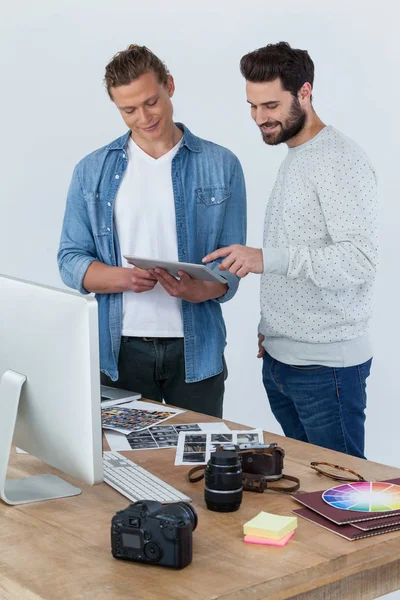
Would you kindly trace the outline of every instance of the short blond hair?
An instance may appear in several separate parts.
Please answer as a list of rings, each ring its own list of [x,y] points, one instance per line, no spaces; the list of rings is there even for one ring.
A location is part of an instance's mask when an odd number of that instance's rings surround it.
[[[159,79],[160,83],[165,84],[167,83],[169,72],[165,64],[150,50],[146,47],[132,44],[126,49],[117,53],[106,66],[104,81],[107,91],[112,100],[111,88],[129,84],[143,74],[153,71]]]

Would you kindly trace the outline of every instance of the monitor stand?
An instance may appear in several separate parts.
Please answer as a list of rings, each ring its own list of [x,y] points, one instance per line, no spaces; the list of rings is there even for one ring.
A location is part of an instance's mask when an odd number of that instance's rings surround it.
[[[21,479],[6,479],[8,465],[22,387],[26,380],[26,376],[8,369],[4,374],[0,382],[0,405],[1,409],[0,428],[0,496],[5,503],[12,505],[22,504],[72,496],[80,494],[81,490],[58,477],[52,474],[37,475]]]

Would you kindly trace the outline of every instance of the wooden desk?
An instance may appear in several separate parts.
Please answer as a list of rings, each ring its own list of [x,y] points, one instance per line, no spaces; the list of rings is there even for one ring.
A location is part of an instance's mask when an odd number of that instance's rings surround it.
[[[400,531],[350,542],[300,518],[294,538],[283,548],[248,545],[243,542],[242,525],[262,510],[289,516],[292,509],[299,506],[288,496],[268,491],[261,494],[246,492],[240,510],[234,513],[221,514],[207,510],[203,499],[203,483],[190,484],[186,481],[187,467],[173,467],[175,449],[127,452],[132,459],[192,497],[200,522],[194,533],[194,554],[192,564],[180,571],[154,566],[115,560],[110,553],[110,521],[116,511],[126,507],[130,501],[105,484],[93,487],[82,485],[74,479],[66,477],[71,482],[83,488],[83,494],[73,498],[13,507],[0,503],[0,598],[7,600],[60,600],[83,599],[88,600],[211,599],[238,600],[267,598],[271,600],[291,598],[298,600],[368,600],[400,588]],[[329,488],[330,480],[319,476],[308,467],[310,460],[326,460],[347,466],[374,480],[400,477],[400,470],[355,458],[266,433],[265,440],[278,442],[286,450],[285,471],[300,478],[302,492]],[[42,472],[57,472],[33,457],[12,453],[9,477],[19,477]],[[194,413],[186,413],[174,418],[175,422],[199,422],[217,420]],[[228,421],[229,428],[243,428]]]

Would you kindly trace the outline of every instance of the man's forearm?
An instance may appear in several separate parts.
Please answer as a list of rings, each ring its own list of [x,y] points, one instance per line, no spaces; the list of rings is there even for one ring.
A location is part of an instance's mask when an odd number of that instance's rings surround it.
[[[216,299],[221,297],[226,294],[228,289],[228,285],[223,283],[213,282],[204,282],[205,291],[206,295],[205,300]]]
[[[87,270],[83,280],[83,286],[86,291],[94,293],[120,293],[130,289],[130,276],[131,268],[117,267],[107,265],[98,261],[94,261],[90,265]]]

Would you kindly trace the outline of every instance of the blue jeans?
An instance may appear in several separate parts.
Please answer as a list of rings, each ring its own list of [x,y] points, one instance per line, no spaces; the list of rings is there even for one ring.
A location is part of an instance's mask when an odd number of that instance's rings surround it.
[[[282,363],[273,358],[266,352],[263,358],[263,381],[273,414],[280,424],[286,436],[292,438],[359,457],[364,458],[364,433],[366,398],[366,380],[369,375],[372,359],[363,364],[350,367],[334,368],[320,365],[295,366]]]

